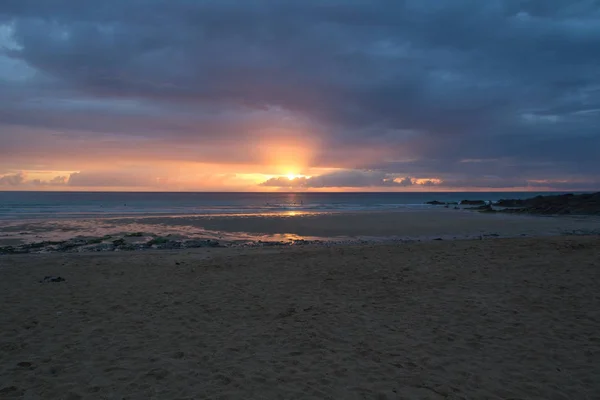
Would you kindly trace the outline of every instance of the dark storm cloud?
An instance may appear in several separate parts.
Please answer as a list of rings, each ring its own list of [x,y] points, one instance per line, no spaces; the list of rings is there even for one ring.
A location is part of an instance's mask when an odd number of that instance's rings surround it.
[[[233,141],[257,137],[263,123],[285,127],[291,118],[301,120],[306,131],[319,133],[320,146],[314,159],[318,166],[372,169],[381,175],[436,177],[474,187],[485,182],[501,185],[538,180],[576,180],[596,185],[600,172],[600,72],[600,4],[590,0],[452,0],[398,0],[210,1],[166,0],[127,1],[43,0],[5,0],[0,3],[0,23],[9,28],[11,44],[4,47],[4,62],[21,62],[37,73],[16,83],[0,75],[0,140],[10,142],[12,155],[36,145],[29,140],[8,137],[13,126],[86,132],[96,140],[104,135],[136,135],[172,143],[197,142],[223,143],[210,154],[228,156],[230,161],[246,159],[245,153],[228,151]]]

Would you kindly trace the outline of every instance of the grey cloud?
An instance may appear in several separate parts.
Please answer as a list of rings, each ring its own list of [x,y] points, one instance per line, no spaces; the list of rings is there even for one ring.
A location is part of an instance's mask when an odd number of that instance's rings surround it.
[[[72,173],[69,178],[68,185],[74,187],[147,187],[160,186],[160,181],[157,177],[137,172],[117,171],[87,171],[83,172]]]
[[[50,186],[51,185],[55,185],[59,186],[61,185],[65,185],[68,183],[69,177],[65,176],[57,176],[53,178],[49,181]]]
[[[33,186],[62,186],[67,185],[68,177],[64,176],[56,176],[49,180],[33,179],[28,179],[26,174],[22,172],[18,172],[20,173],[8,174],[0,177],[0,186],[22,187]]]
[[[450,181],[476,182],[488,174],[506,183],[524,180],[574,178],[597,182],[600,166],[598,158],[600,110],[600,23],[600,4],[586,0],[457,0],[443,3],[438,0],[305,1],[301,2],[224,0],[197,2],[178,0],[116,1],[56,0],[4,0],[0,5],[0,23],[9,24],[15,44],[1,53],[32,68],[39,73],[18,87],[0,79],[0,99],[0,141],[11,140],[13,152],[25,154],[37,143],[8,137],[13,126],[42,127],[56,130],[85,132],[92,137],[137,135],[168,143],[213,143],[212,156],[240,160],[247,158],[231,152],[231,141],[254,141],[265,123],[283,128],[289,127],[289,116],[305,121],[303,132],[319,136],[321,147],[315,161],[320,166],[373,169],[379,175],[434,176]],[[465,159],[497,159],[475,166],[460,162]],[[374,178],[353,177],[357,185]],[[395,158],[411,159],[399,164]]]
[[[19,173],[18,174],[6,175],[0,177],[0,186],[16,186],[20,185],[25,181],[25,177],[23,174]]]

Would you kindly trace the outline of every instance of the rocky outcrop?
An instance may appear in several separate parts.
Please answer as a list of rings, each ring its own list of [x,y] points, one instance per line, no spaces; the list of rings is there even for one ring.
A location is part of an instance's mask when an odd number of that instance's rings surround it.
[[[453,205],[457,205],[460,203],[456,202],[443,202],[435,200],[431,201],[429,201],[424,204],[433,205],[442,205],[446,206]]]
[[[218,241],[209,239],[207,240],[188,240],[183,242],[183,247],[188,248],[193,248],[214,247],[221,247],[221,245]]]
[[[462,200],[461,202],[460,200],[460,205],[466,205],[479,206],[486,205],[486,201],[482,200]]]
[[[521,200],[515,199],[503,199],[495,203],[495,206],[505,208],[500,212],[554,215],[600,215],[600,192],[595,193],[554,195],[550,196],[538,196],[528,199]]]
[[[429,201],[424,204],[433,205],[446,205],[446,203],[445,202],[441,202],[436,200],[433,201]]]
[[[46,252],[101,252],[124,251],[133,251],[151,249],[165,249],[169,250],[187,248],[224,247],[219,241],[211,239],[194,239],[176,238],[169,236],[164,237],[158,236],[154,237],[150,240],[146,241],[129,242],[127,238],[135,238],[140,236],[126,234],[124,237],[118,238],[107,236],[100,238],[75,238],[64,241],[47,241],[31,243],[14,246],[8,246],[0,247],[0,255],[7,255]]]
[[[496,212],[496,211],[490,204],[481,205],[481,206],[465,208],[466,210],[470,210],[482,212]]]

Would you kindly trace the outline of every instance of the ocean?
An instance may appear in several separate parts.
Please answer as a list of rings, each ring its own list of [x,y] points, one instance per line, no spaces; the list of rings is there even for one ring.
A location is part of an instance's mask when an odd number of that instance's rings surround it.
[[[454,193],[135,193],[97,192],[0,192],[0,253],[63,251],[114,251],[159,248],[187,248],[211,245],[261,245],[265,243],[288,244],[313,242],[342,243],[361,241],[477,238],[483,235],[504,236],[560,234],[577,231],[598,232],[600,220],[554,219],[515,215],[479,213],[466,210],[427,205],[426,201],[459,202],[463,200],[498,200],[502,198],[526,198],[540,194],[530,192]]]
[[[430,207],[424,202],[435,200],[446,202],[458,202],[465,199],[498,200],[504,198],[527,198],[542,194],[556,194],[550,193],[516,192],[453,192],[367,193],[168,193],[110,192],[0,192],[0,220],[16,220],[65,219],[163,215],[233,215],[293,213],[353,212],[368,211],[413,209]]]

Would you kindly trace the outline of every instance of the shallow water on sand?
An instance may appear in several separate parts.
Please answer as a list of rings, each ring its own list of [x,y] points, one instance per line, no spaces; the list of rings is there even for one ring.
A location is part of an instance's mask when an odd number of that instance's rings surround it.
[[[168,237],[172,240],[201,239],[215,240],[225,244],[235,244],[265,242],[324,241],[335,242],[362,241],[449,239],[496,237],[537,236],[572,234],[600,234],[600,217],[545,217],[499,214],[485,214],[464,210],[438,208],[417,210],[341,213],[285,213],[203,216],[157,216],[106,218],[0,221],[0,246],[10,246],[51,241],[65,241],[76,237],[97,238],[111,236],[111,240],[125,236],[153,237]]]

